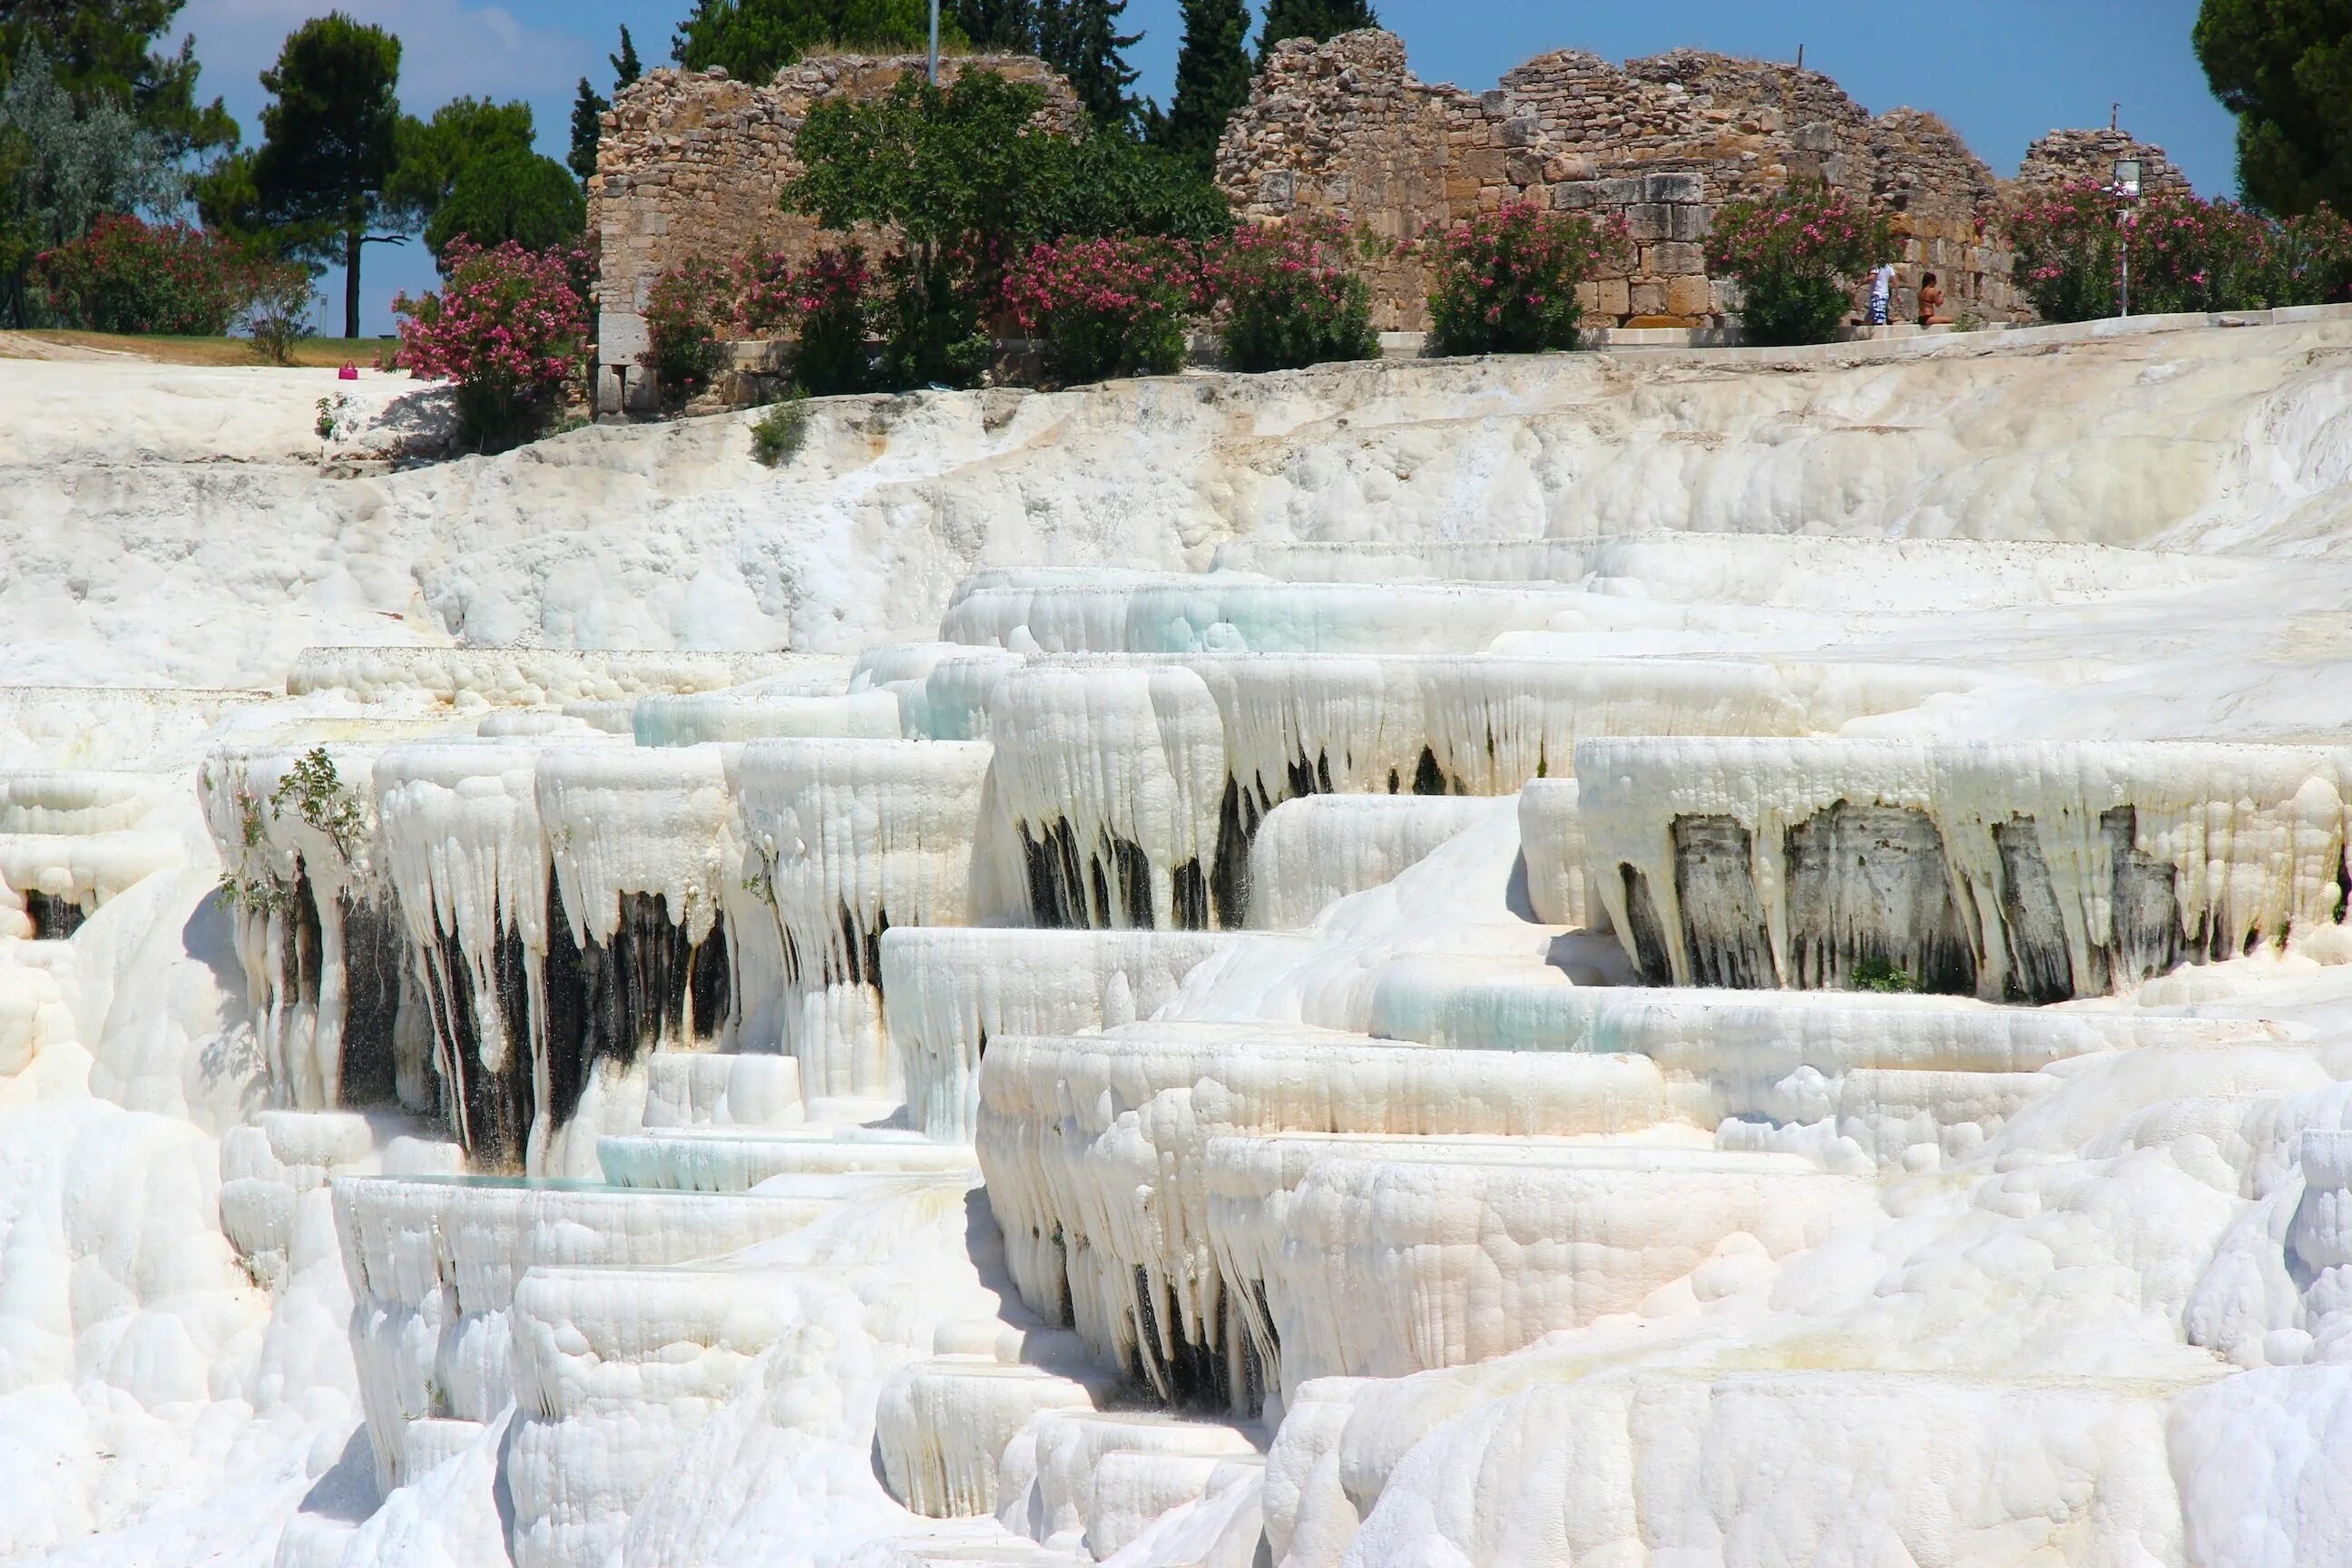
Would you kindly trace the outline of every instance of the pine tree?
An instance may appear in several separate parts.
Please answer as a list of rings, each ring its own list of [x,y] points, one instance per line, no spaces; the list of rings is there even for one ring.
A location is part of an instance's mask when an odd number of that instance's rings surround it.
[[[1258,62],[1262,67],[1276,43],[1297,37],[1323,42],[1348,31],[1379,27],[1379,19],[1369,0],[1268,0],[1258,44]]]
[[[571,144],[567,162],[573,174],[584,184],[595,173],[598,145],[601,138],[601,116],[610,107],[609,101],[594,91],[586,77],[579,79],[571,121]]]
[[[1040,0],[1040,56],[1066,79],[1099,129],[1129,128],[1140,106],[1129,90],[1139,74],[1128,66],[1123,51],[1140,40],[1142,35],[1119,35],[1115,27],[1127,7],[1127,0]]]
[[[986,52],[1035,54],[1039,47],[1037,0],[951,0],[947,8],[949,17],[974,48]]]
[[[627,26],[624,24],[620,27],[620,53],[607,57],[615,73],[615,90],[629,86],[637,80],[642,73],[641,65]]]
[[[1181,0],[1182,37],[1175,68],[1173,99],[1164,120],[1156,128],[1158,143],[1203,167],[1213,164],[1217,145],[1231,113],[1247,100],[1252,71],[1245,46],[1250,19],[1244,0]]]

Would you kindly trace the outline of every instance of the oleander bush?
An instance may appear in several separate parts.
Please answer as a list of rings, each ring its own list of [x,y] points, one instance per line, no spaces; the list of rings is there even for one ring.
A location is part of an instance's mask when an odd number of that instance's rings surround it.
[[[1865,204],[1819,181],[1798,181],[1767,197],[1734,200],[1719,207],[1705,249],[1710,273],[1737,279],[1742,289],[1741,331],[1748,342],[1777,346],[1829,342],[1846,319],[1855,285],[1872,267],[1894,255],[1894,240],[1885,220],[1870,213]]]
[[[419,377],[453,382],[462,438],[472,450],[501,450],[543,431],[561,402],[564,386],[579,371],[579,357],[587,329],[584,304],[571,282],[570,258],[559,252],[530,252],[511,240],[485,250],[460,237],[442,253],[443,288],[415,300],[403,293],[393,303],[400,322],[399,363]]]
[[[1576,348],[1582,317],[1577,287],[1608,272],[1623,272],[1631,263],[1631,247],[1622,217],[1548,210],[1519,201],[1463,222],[1433,229],[1422,245],[1432,279],[1428,300],[1431,353],[1446,355],[1543,352]]]
[[[243,247],[218,234],[177,224],[151,225],[135,216],[117,215],[101,217],[82,236],[37,255],[30,268],[29,289],[52,318],[68,327],[114,333],[215,336],[225,333],[249,300],[255,271]]]
[[[1379,341],[1371,325],[1370,288],[1360,269],[1373,244],[1333,219],[1296,216],[1278,225],[1244,226],[1202,251],[1203,290],[1216,304],[1225,359],[1234,370],[1259,372],[1379,357]]]
[[[728,268],[714,260],[693,258],[667,268],[649,289],[644,314],[648,346],[637,355],[639,363],[655,376],[662,400],[674,409],[708,386],[722,364],[721,325],[730,323],[734,313],[734,289]]]
[[[1113,236],[1036,244],[1009,268],[1003,288],[1003,306],[1026,334],[1044,341],[1053,374],[1065,385],[1127,375],[1171,374],[1182,367],[1186,329],[1200,284],[1200,267],[1180,242]]]

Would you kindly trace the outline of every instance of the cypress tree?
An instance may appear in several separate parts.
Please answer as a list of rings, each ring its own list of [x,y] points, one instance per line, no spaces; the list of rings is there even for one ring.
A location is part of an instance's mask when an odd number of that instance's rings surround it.
[[[1258,45],[1258,62],[1262,67],[1276,43],[1297,37],[1324,41],[1346,32],[1380,26],[1377,14],[1368,0],[1268,0]]]
[[[571,142],[567,163],[573,174],[583,184],[594,174],[598,145],[601,138],[601,116],[609,107],[609,102],[593,90],[587,78],[579,79],[570,122]]]
[[[627,26],[624,24],[619,27],[620,53],[608,56],[608,62],[615,71],[615,91],[635,82],[642,74],[641,65]]]
[[[1116,25],[1127,7],[1127,0],[1040,0],[1040,56],[1066,79],[1098,129],[1129,128],[1140,106],[1129,90],[1139,74],[1127,65],[1123,51],[1140,40],[1142,34],[1119,35]]]
[[[1182,36],[1176,64],[1172,102],[1155,139],[1165,147],[1204,168],[1213,163],[1217,143],[1233,111],[1247,100],[1252,71],[1245,46],[1250,19],[1244,0],[1181,0]]]
[[[956,27],[974,48],[986,52],[1035,54],[1039,47],[1039,19],[1036,0],[950,0],[947,10]]]

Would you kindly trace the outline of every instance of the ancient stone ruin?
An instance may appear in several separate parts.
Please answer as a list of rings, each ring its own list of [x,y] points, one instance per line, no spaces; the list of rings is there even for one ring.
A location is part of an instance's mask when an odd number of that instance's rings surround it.
[[[2033,145],[2015,183],[2001,181],[1937,115],[1904,107],[1874,117],[1827,76],[1800,67],[1682,49],[1616,67],[1584,50],[1553,50],[1515,68],[1484,94],[1418,79],[1396,35],[1368,29],[1319,44],[1300,38],[1278,45],[1223,134],[1214,176],[1244,219],[1273,222],[1301,213],[1333,214],[1395,242],[1514,201],[1622,216],[1636,247],[1632,271],[1588,285],[1586,306],[1595,325],[1719,329],[1738,313],[1737,287],[1707,273],[1703,246],[1720,204],[1814,177],[1866,200],[1889,217],[1899,241],[1896,320],[1914,310],[1922,274],[1938,272],[1951,312],[1999,322],[2028,316],[1993,221],[2013,190],[2105,176],[2118,155],[2143,158],[2149,191],[2187,186],[2162,152],[2115,130],[2054,132]],[[778,199],[795,169],[792,141],[810,105],[830,94],[882,92],[921,57],[807,58],[761,87],[709,73],[656,70],[622,93],[605,118],[589,224],[601,258],[598,307],[608,402],[645,343],[641,305],[662,269],[693,257],[730,258],[755,245],[789,252],[819,243],[813,220],[782,212]],[[1377,326],[1412,331],[1425,325],[1423,268],[1407,247],[1372,263]],[[943,63],[943,73],[991,68],[1046,88],[1055,123],[1075,125],[1080,111],[1066,82],[1031,56],[975,56]]]

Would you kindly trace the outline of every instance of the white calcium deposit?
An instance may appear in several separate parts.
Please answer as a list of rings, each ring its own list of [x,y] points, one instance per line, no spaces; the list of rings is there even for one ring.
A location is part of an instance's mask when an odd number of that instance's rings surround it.
[[[500,458],[427,461],[446,395],[389,375],[1,362],[0,748],[0,1559],[103,1568],[1437,1568],[1441,1566],[2312,1568],[2352,1561],[2352,754],[2342,699],[2351,661],[2352,314],[2220,329],[2180,320],[1791,353],[1507,357],[814,402],[801,454],[761,466],[742,414],[578,429]],[[314,434],[320,394],[348,397],[331,441]]]

